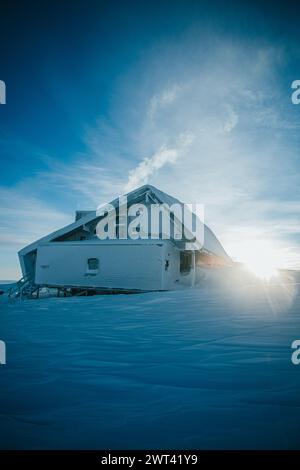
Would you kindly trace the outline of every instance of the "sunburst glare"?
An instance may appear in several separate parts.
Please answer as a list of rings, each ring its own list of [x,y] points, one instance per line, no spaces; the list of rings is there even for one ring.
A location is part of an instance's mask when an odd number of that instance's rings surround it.
[[[253,240],[242,244],[239,248],[238,258],[244,264],[246,268],[258,278],[267,281],[278,278],[280,274],[279,269],[284,267],[283,258],[279,250],[272,246],[273,243],[262,240]]]

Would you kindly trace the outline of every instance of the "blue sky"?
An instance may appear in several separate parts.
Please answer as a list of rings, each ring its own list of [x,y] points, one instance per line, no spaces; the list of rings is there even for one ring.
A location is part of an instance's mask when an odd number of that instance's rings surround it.
[[[0,79],[7,83],[7,105],[0,105],[0,154],[1,162],[0,185],[0,279],[15,279],[19,274],[17,251],[30,242],[72,221],[76,209],[90,209],[148,181],[184,201],[204,203],[206,221],[217,234],[230,255],[239,260],[251,244],[268,244],[278,255],[278,263],[283,266],[300,267],[300,154],[300,107],[291,104],[291,82],[300,78],[299,27],[293,5],[288,2],[271,6],[270,2],[209,2],[194,1],[176,2],[99,2],[79,0],[60,2],[1,2],[0,61]]]

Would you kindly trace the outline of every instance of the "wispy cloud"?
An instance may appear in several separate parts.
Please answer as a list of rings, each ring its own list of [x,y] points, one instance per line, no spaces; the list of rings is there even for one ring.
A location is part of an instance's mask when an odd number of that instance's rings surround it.
[[[182,90],[181,86],[177,84],[173,84],[172,86],[165,89],[161,92],[159,94],[155,94],[151,97],[150,102],[149,110],[148,111],[150,119],[154,119],[157,112],[173,103],[179,95]]]
[[[89,155],[88,158],[83,156],[77,159],[75,164],[71,165],[51,160],[49,163],[49,170],[43,172],[38,175],[38,184],[46,187],[50,186],[57,191],[62,197],[67,196],[73,200],[73,206],[77,208],[86,208],[95,209],[100,201],[105,202],[115,197],[116,193],[120,192],[124,184],[124,180],[118,175],[118,170],[114,171],[110,168],[103,166],[103,162],[96,160]]]
[[[168,163],[174,163],[178,156],[178,151],[175,149],[161,148],[150,158],[146,157],[139,163],[137,167],[129,171],[129,175],[128,182],[125,186],[125,191],[128,192],[139,186],[144,184],[148,182],[150,178],[154,173]]]
[[[70,215],[63,212],[33,196],[29,196],[24,189],[0,187],[0,200],[1,214],[0,237],[0,279],[15,279],[19,276],[20,272],[18,265],[17,252],[26,245],[43,236],[63,226],[72,221]]]
[[[168,148],[164,146],[159,149],[152,157],[147,157],[142,160],[137,166],[137,167],[129,171],[128,181],[124,188],[125,192],[130,191],[144,184],[148,183],[152,176],[163,167],[168,164],[174,164],[179,157],[181,153],[185,150],[187,146],[191,144],[193,140],[193,134],[184,134],[180,135],[177,141],[177,146],[174,148]]]
[[[228,113],[227,119],[224,124],[224,129],[226,132],[230,132],[235,128],[238,123],[239,119],[238,114],[236,113],[231,105],[227,105],[227,109]]]

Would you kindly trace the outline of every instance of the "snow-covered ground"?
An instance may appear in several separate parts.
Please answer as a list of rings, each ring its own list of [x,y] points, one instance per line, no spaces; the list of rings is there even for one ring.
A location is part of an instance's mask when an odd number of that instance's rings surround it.
[[[300,338],[300,302],[299,283],[284,281],[271,284],[258,283],[228,283],[170,292],[130,295],[60,298],[9,301],[5,295],[0,297],[0,338],[7,344],[7,365],[0,367],[0,447],[29,449],[54,448],[169,448],[300,448],[300,367],[291,363],[291,341]]]
[[[0,280],[0,292],[6,292],[10,287],[16,283],[16,281],[2,280],[4,281]]]

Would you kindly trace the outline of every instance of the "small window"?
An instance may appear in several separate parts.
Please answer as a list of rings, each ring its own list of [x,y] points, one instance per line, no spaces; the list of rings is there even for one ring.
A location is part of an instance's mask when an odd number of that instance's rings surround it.
[[[99,267],[99,259],[97,258],[89,258],[87,261],[87,270],[93,272],[98,271]]]
[[[181,252],[180,253],[180,273],[183,274],[188,274],[190,271],[192,267],[192,253],[188,251],[183,251]]]

